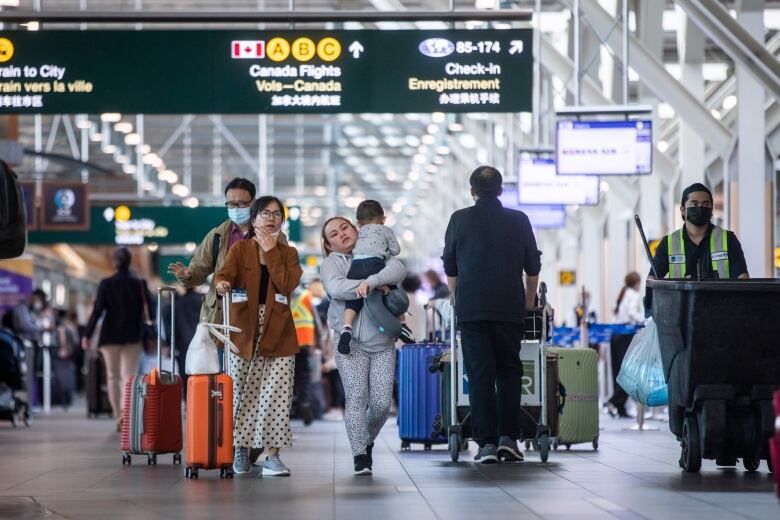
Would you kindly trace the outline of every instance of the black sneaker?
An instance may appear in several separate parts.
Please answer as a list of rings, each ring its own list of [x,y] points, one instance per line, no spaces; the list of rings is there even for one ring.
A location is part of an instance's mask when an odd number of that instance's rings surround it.
[[[354,471],[356,475],[371,475],[372,473],[369,456],[366,454],[361,454],[354,457]]]
[[[348,327],[344,327],[341,333],[338,344],[337,348],[338,352],[344,355],[349,355],[351,350],[350,345],[352,337],[352,329]]]
[[[411,330],[406,324],[402,324],[401,335],[400,333],[399,338],[403,343],[408,344],[412,344],[416,342],[416,341]]]
[[[366,446],[366,454],[368,458],[368,463],[370,468],[374,467],[373,466],[373,460],[372,453],[374,445],[374,443],[372,443]]]

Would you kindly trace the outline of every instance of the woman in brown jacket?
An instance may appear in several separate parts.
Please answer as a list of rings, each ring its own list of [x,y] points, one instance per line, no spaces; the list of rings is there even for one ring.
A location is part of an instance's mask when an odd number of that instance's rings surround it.
[[[279,459],[279,448],[292,446],[289,418],[293,391],[294,361],[299,348],[290,306],[292,292],[299,284],[302,274],[297,249],[277,241],[284,218],[284,206],[277,197],[265,196],[254,201],[251,211],[252,228],[247,239],[236,244],[230,251],[222,268],[215,276],[217,294],[222,295],[231,291],[231,324],[241,329],[241,333],[231,335],[231,340],[237,348],[237,355],[230,356],[230,372],[234,380],[234,472],[238,474],[249,473],[251,469],[250,450],[259,454],[262,448],[269,451],[263,466],[262,475],[290,475],[290,470]]]

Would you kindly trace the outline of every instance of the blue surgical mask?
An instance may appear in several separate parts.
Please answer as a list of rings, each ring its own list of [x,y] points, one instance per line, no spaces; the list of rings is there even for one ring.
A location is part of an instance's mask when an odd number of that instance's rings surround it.
[[[247,207],[248,208],[228,208],[228,215],[231,221],[232,221],[237,225],[241,225],[245,224],[249,221],[251,212],[251,208]]]

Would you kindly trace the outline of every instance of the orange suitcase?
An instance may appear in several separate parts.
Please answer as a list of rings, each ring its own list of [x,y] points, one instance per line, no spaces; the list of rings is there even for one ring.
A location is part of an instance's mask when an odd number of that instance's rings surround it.
[[[233,378],[225,372],[217,374],[189,375],[187,387],[185,468],[185,476],[189,479],[198,479],[198,469],[220,469],[220,478],[232,478],[233,452]],[[223,324],[229,324],[229,296],[223,303]],[[224,354],[223,368],[228,369],[228,361],[229,349],[226,344],[223,350]],[[214,324],[215,328],[220,328],[229,342],[229,329]]]

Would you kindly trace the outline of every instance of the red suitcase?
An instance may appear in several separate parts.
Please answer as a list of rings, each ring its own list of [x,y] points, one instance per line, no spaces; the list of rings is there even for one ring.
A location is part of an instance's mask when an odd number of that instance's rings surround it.
[[[220,478],[232,478],[233,452],[233,378],[225,372],[217,374],[189,375],[187,389],[186,437],[187,441],[185,455],[186,463],[185,476],[189,479],[198,479],[198,469],[220,469]],[[224,330],[225,343],[223,368],[229,371],[228,346],[230,330],[240,331],[240,329],[229,326],[229,295],[223,302],[223,324],[210,324],[215,328]]]
[[[171,292],[171,330],[173,330],[175,315],[175,289],[169,286],[159,287],[157,292],[158,354],[158,368],[152,370],[150,374],[133,376],[128,379],[125,389],[121,446],[123,453],[123,465],[131,463],[131,455],[147,455],[147,464],[156,465],[158,454],[172,453],[174,464],[181,464],[181,451],[183,446],[181,409],[182,397],[182,381],[180,376],[176,375],[175,341],[171,337],[171,371],[162,370],[161,339],[161,296],[163,292]]]

